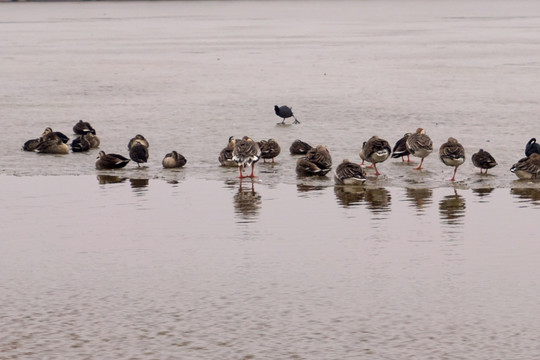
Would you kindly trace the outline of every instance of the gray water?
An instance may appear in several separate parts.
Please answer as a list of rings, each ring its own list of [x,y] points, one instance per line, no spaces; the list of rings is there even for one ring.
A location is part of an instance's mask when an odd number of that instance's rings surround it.
[[[533,136],[539,138],[538,99],[540,3],[491,1],[330,1],[0,3],[0,119],[4,136],[0,164],[1,235],[0,240],[0,359],[539,359],[538,286],[540,245],[536,240],[540,190],[538,181],[519,181],[508,169],[523,156],[524,144]],[[438,146],[452,135],[465,146],[468,161],[458,169],[456,183],[449,182],[452,169],[443,165],[435,153],[425,159],[425,171],[412,171],[414,165],[391,159],[377,167],[384,174],[376,178],[371,170],[365,188],[336,187],[331,176],[319,179],[297,178],[288,148],[295,138],[328,146],[336,165],[345,157],[357,162],[361,143],[374,134],[393,142],[422,126]],[[127,141],[136,134],[143,133],[150,143],[150,162],[140,169],[132,163],[120,171],[96,171],[94,165],[97,152],[44,155],[21,151],[22,144],[49,126],[72,137],[72,126],[80,119],[91,122],[101,139],[101,150],[127,155]],[[239,182],[237,170],[218,167],[217,156],[230,137],[275,138],[283,149],[275,164],[256,164],[256,179]],[[500,164],[486,176],[479,175],[469,158],[479,147],[491,152]],[[277,127],[273,104],[290,104],[302,124]],[[189,159],[185,169],[163,170],[160,160],[173,149]]]

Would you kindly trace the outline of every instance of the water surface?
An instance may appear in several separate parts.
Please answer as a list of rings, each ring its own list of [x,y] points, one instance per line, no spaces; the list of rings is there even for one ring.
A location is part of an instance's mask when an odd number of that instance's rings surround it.
[[[532,1],[476,1],[345,1],[0,3],[0,108],[4,138],[0,160],[0,192],[2,227],[0,242],[0,359],[538,359],[540,354],[537,340],[540,244],[536,241],[540,188],[537,181],[520,181],[507,170],[522,157],[526,141],[538,135],[539,4]],[[294,138],[328,146],[336,165],[345,157],[357,162],[361,143],[376,134],[392,143],[419,126],[425,128],[437,149],[451,135],[465,146],[468,161],[458,169],[456,183],[449,182],[452,170],[441,163],[435,153],[426,159],[424,172],[411,170],[415,165],[392,160],[379,165],[380,178],[370,170],[366,187],[335,187],[332,178],[297,178],[294,169],[297,158],[287,153]],[[119,171],[95,171],[97,151],[59,156],[22,152],[22,144],[49,126],[70,135],[79,118],[91,122],[101,138],[101,150],[127,155],[127,143],[137,132],[150,141],[150,162],[139,169],[132,163]],[[236,169],[219,168],[217,158],[230,135],[277,139],[283,149],[275,164],[256,164],[257,179],[239,182]],[[482,177],[469,161],[471,154],[481,148],[491,152],[500,164]],[[290,104],[302,124],[276,127],[274,104]],[[163,170],[160,161],[170,150],[180,151],[189,161],[183,170]]]

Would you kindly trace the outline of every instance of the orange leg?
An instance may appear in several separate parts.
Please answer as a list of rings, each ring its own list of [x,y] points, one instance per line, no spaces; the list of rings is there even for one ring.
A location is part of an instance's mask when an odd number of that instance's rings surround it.
[[[375,170],[375,174],[376,176],[381,175],[378,171],[376,167],[375,163],[372,163],[373,167]]]
[[[415,170],[421,170],[422,169],[422,165],[424,158],[422,158],[421,161],[420,165],[416,168],[413,169]]]
[[[455,176],[457,171],[457,167],[456,166],[454,170],[453,177],[449,180],[451,181],[455,181]]]

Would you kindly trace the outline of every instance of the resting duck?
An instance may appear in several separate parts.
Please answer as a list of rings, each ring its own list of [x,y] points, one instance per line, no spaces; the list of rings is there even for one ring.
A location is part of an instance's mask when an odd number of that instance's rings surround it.
[[[44,140],[51,139],[59,138],[63,143],[65,143],[69,142],[69,137],[68,137],[64,134],[58,131],[53,131],[51,127],[47,127],[42,134],[41,138]]]
[[[375,170],[375,175],[380,175],[376,167],[376,163],[380,163],[386,161],[392,152],[391,148],[389,144],[386,140],[382,139],[377,136],[373,136],[365,143],[361,152],[364,156],[366,161],[371,162]]]
[[[525,155],[528,156],[529,156],[534,153],[540,154],[540,144],[537,143],[535,138],[532,138],[527,144],[525,150]]]
[[[100,140],[98,136],[94,134],[90,133],[88,133],[82,136],[83,137],[89,142],[90,146],[91,149],[98,148],[100,144]]]
[[[89,133],[96,134],[96,132],[94,128],[87,122],[82,121],[84,120],[79,120],[73,127],[73,132],[78,135],[83,135]]]
[[[453,137],[449,137],[446,143],[442,144],[439,150],[439,155],[440,159],[445,165],[454,167],[454,171],[453,176],[449,181],[455,181],[455,177],[458,167],[464,163],[465,159],[465,151],[463,146]]]
[[[271,159],[273,164],[274,162],[274,158],[278,156],[279,155],[281,150],[279,145],[275,140],[271,138],[272,139],[259,141],[258,144],[261,151],[261,157],[264,163],[266,159]]]
[[[103,151],[100,151],[97,160],[95,164],[96,169],[100,170],[109,169],[116,169],[125,167],[130,160],[120,155],[116,154],[107,154]]]
[[[292,155],[304,155],[313,147],[307,143],[297,139],[291,144],[289,150]]]
[[[233,152],[235,145],[236,140],[235,140],[234,136],[231,136],[226,147],[222,149],[219,155],[218,160],[220,162],[221,166],[236,167],[237,163],[233,160]]]
[[[481,148],[477,153],[473,154],[471,158],[472,162],[475,167],[480,168],[480,174],[484,173],[483,172],[483,169],[486,169],[485,174],[487,174],[488,170],[496,166],[498,164],[497,163],[493,157],[489,152],[485,151]]]
[[[540,178],[540,154],[533,153],[528,157],[522,158],[515,164],[511,167],[510,171],[521,179],[536,179]]]
[[[245,136],[240,140],[235,141],[235,145],[233,149],[233,161],[235,161],[239,169],[240,174],[239,178],[251,177],[251,178],[255,177],[254,172],[255,163],[259,160],[261,155],[261,151],[257,143],[248,136]],[[243,170],[249,166],[252,168],[250,176],[243,176]]]
[[[393,148],[391,157],[394,158],[400,158],[401,156],[402,162],[404,162],[403,156],[407,156],[407,162],[410,162],[410,154],[406,146],[406,142],[411,133],[406,133],[405,135],[396,142],[394,148]]]
[[[300,123],[297,119],[293,113],[291,108],[285,105],[281,106],[275,105],[274,108],[275,114],[283,119],[281,123],[277,123],[280,124],[284,124],[285,120],[286,119],[292,117],[294,118],[294,124],[298,124]]]
[[[23,146],[23,150],[26,151],[33,151],[36,149],[39,144],[41,140],[41,138],[34,138],[36,139],[31,139],[25,142]]]
[[[47,131],[48,127],[34,151],[39,153],[60,154],[69,154],[69,148],[67,144],[63,142],[61,138],[53,131]]]
[[[331,169],[332,161],[330,154],[326,147],[319,145],[314,148],[310,149],[306,155],[306,157],[302,158],[297,161],[296,171],[298,175],[311,176],[315,175],[322,176],[326,175]]]
[[[90,141],[89,143],[85,136],[80,136],[72,141],[71,146],[73,152],[81,152],[88,151],[90,148]]]
[[[406,141],[406,147],[410,154],[421,159],[420,165],[416,168],[413,169],[417,170],[421,170],[424,159],[433,151],[433,145],[432,141],[422,128],[418,128],[415,133],[409,136]]]
[[[348,159],[344,159],[342,163],[336,168],[334,177],[336,184],[345,185],[361,185],[365,183],[366,179],[366,174],[364,169],[358,164],[350,162]]]
[[[171,151],[173,152],[166,154],[163,160],[162,161],[162,166],[165,168],[178,168],[184,166],[187,162],[186,158],[182,155],[175,151]]]

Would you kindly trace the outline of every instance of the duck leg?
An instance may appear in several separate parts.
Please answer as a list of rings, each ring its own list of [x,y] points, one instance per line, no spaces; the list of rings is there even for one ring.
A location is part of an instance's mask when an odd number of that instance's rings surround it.
[[[424,158],[423,159],[422,157],[421,162],[417,168],[414,168],[414,170],[421,170],[422,169],[422,165]]]
[[[252,168],[251,175],[248,177],[252,178],[256,177],[254,174],[254,170],[255,164],[254,162],[251,166]]]
[[[376,176],[381,175],[378,171],[376,167],[375,163],[372,163],[372,165],[375,170],[375,174]]]
[[[455,176],[457,171],[457,167],[456,166],[454,170],[453,177],[449,180],[451,181],[455,181]]]

